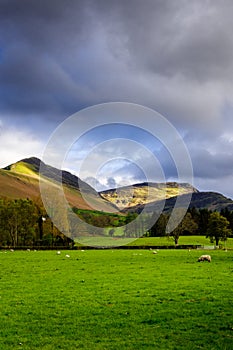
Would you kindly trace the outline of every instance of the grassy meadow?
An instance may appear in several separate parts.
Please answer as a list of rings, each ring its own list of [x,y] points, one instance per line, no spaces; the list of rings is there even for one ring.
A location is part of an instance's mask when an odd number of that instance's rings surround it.
[[[80,247],[83,245],[87,245],[95,247],[101,246],[106,247],[127,245],[133,247],[138,246],[142,247],[155,246],[160,246],[175,247],[174,241],[171,236],[170,238],[166,237],[142,237],[137,239],[133,238],[126,238],[104,237],[87,236],[85,237],[80,237],[75,240],[75,245]],[[199,236],[181,236],[179,240],[179,245],[197,245],[213,247],[214,249],[215,243],[210,243],[210,240],[204,236],[197,235]],[[228,249],[233,249],[233,238],[228,238],[225,246],[224,242],[220,241],[220,247]]]
[[[77,349],[205,349],[232,349],[233,337],[233,302],[232,293],[233,251],[211,250],[212,262],[197,263],[197,259],[202,252],[195,250],[159,250],[156,255],[149,250],[109,250],[63,251],[58,256],[55,251],[30,251],[0,252],[0,275],[1,281],[0,304],[1,309],[0,348],[5,350],[14,349],[34,350]],[[64,256],[69,253],[70,259]]]
[[[132,246],[154,246],[173,246],[175,245],[174,241],[172,237],[142,237],[129,244]],[[204,237],[206,236],[196,235],[198,236],[180,236],[179,241],[179,245],[194,245],[209,246],[213,246],[216,244],[214,243],[210,243],[210,242],[209,238]],[[228,238],[226,242],[226,248],[231,249],[233,249],[233,238]],[[224,242],[220,241],[220,245],[224,248]]]

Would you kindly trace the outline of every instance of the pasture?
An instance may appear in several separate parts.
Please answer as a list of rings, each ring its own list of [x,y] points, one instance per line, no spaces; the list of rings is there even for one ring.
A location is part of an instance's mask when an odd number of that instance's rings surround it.
[[[94,247],[103,246],[107,247],[116,246],[114,247],[125,245],[134,247],[139,246],[143,247],[156,246],[161,247],[159,246],[175,247],[175,243],[172,237],[142,237],[137,239],[133,238],[126,238],[104,237],[100,237],[89,236],[85,237],[80,237],[76,239],[75,244],[78,248],[78,246],[86,245]],[[198,235],[196,236],[180,236],[179,241],[179,245],[197,245],[213,247],[214,249],[215,243],[210,243],[210,240],[204,236]],[[233,238],[228,238],[226,243],[220,241],[220,245],[223,249],[226,246],[227,249],[233,249]]]
[[[154,245],[155,246],[173,246],[175,245],[174,241],[172,237],[142,237],[130,243],[131,246],[137,246],[137,245],[141,246],[145,245],[146,246]],[[214,243],[210,243],[210,240],[204,236],[198,235],[194,236],[180,236],[179,241],[179,245],[194,245],[209,246],[213,246],[216,244]],[[228,238],[226,242],[227,243],[220,241],[220,244],[223,248],[226,244],[226,249],[233,249],[233,238]]]
[[[233,251],[226,252],[221,250],[210,251],[212,262],[197,263],[198,257],[205,252],[194,250],[159,250],[156,255],[149,250],[110,250],[63,251],[58,256],[55,251],[30,251],[0,252],[0,276],[1,280],[0,305],[1,311],[0,348],[5,350],[14,349],[32,350],[37,349],[49,350],[62,349],[112,350],[147,349],[232,349],[233,337],[233,302],[232,293]],[[65,258],[66,253],[71,258]]]

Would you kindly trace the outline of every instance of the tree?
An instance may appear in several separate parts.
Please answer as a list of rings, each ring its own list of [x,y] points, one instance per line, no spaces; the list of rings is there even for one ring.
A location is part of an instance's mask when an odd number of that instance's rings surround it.
[[[199,228],[199,233],[202,235],[206,235],[207,233],[208,224],[210,216],[212,212],[205,208],[199,210],[199,220],[198,224]]]
[[[167,215],[162,213],[159,217],[158,219],[154,216],[155,220],[157,219],[157,220],[154,225],[150,228],[149,232],[149,236],[154,237],[158,237],[165,236],[167,223],[168,221],[168,217]]]
[[[196,232],[198,226],[194,220],[193,220],[191,215],[190,213],[186,213],[180,224],[170,233],[169,232],[169,236],[170,236],[174,239],[175,245],[178,245],[179,238],[182,234],[186,233],[193,234]],[[178,210],[180,209],[175,209]]]
[[[222,209],[220,213],[223,216],[229,221],[229,227],[233,233],[233,211],[230,211],[227,207],[223,209]]]
[[[207,229],[207,233],[206,237],[209,238],[211,243],[215,242],[217,247],[219,245],[219,241],[226,241],[228,236],[231,234],[231,230],[229,228],[229,221],[223,216],[218,212],[212,212],[210,216],[208,225]]]
[[[68,214],[61,211],[58,202],[58,210],[56,207],[53,211],[57,210],[58,223],[62,229],[63,233],[56,227],[53,224],[52,220],[47,215],[42,203],[37,200],[34,202],[28,199],[18,199],[12,200],[2,198],[4,199],[0,199],[0,246],[10,246],[14,247],[38,245],[45,245],[49,246],[58,243],[70,246],[73,243],[70,237]],[[61,223],[58,220],[59,219]]]
[[[14,247],[22,245],[31,245],[34,240],[36,235],[37,221],[36,209],[32,201],[23,199],[11,200],[1,200],[0,207],[0,243],[10,245]]]
[[[200,213],[198,209],[195,207],[190,207],[187,212],[191,214],[193,220],[198,224],[199,224],[200,217]]]
[[[7,205],[9,201],[4,199],[0,199],[0,245],[4,246],[11,245],[11,238],[10,233],[8,227],[9,216],[8,214]]]

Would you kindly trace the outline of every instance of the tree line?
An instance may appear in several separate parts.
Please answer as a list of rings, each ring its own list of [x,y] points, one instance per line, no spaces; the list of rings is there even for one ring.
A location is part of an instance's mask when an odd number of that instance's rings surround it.
[[[96,235],[102,234],[104,236],[106,235],[113,236],[116,227],[123,226],[136,218],[136,214],[121,215],[81,209],[73,208],[66,211],[62,209],[58,202],[56,207],[51,206],[47,215],[42,202],[40,199],[33,201],[29,199],[19,199],[11,200],[2,198],[0,201],[0,247],[52,247],[61,246],[70,247],[74,245],[75,237],[82,236],[95,235],[95,227],[102,230],[96,230]],[[56,215],[56,224],[61,228],[62,232],[55,226],[49,215]],[[77,221],[72,214],[76,214],[81,220]]]
[[[148,232],[147,235],[151,237],[167,236],[172,237],[176,245],[178,244],[179,238],[182,235],[201,235],[205,236],[210,239],[211,244],[215,242],[216,246],[218,246],[220,241],[224,242],[229,237],[233,236],[233,212],[226,208],[220,211],[222,212],[213,211],[206,209],[197,209],[193,207],[189,208],[187,212],[178,226],[171,232],[167,233],[166,230],[167,224],[171,214],[162,213],[158,219]],[[180,209],[174,209],[178,211]]]
[[[56,246],[69,246],[73,244],[73,241],[58,230],[53,224],[53,223],[46,213],[40,200],[34,202],[28,199],[17,199],[13,200],[5,199],[0,199],[0,246],[4,247],[8,246],[10,247],[35,246],[51,247]]]
[[[155,222],[149,230],[144,235],[144,221],[148,222],[148,216],[136,221],[137,214],[128,213],[127,215],[119,215],[94,211],[80,210],[73,208],[72,212],[77,214],[82,220],[94,226],[103,228],[103,235],[108,235],[112,237],[116,235],[115,228],[120,226],[124,226],[123,236],[128,237],[139,237],[143,235],[154,237],[168,236],[173,238],[177,246],[181,235],[202,235],[209,237],[210,241],[218,245],[220,241],[226,241],[227,238],[233,235],[233,212],[225,209],[220,212],[213,212],[207,209],[202,209],[190,208],[187,212],[178,226],[171,232],[167,233],[166,229],[170,214],[163,213],[158,217],[152,217],[152,222]],[[5,199],[0,199],[0,246],[4,247],[41,246],[47,247],[62,246],[69,247],[74,245],[74,240],[71,238],[80,235],[84,235],[93,234],[93,229],[89,233],[86,225],[79,224],[67,213],[62,212],[58,215],[61,221],[60,226],[64,233],[60,232],[47,214],[40,200],[34,201],[27,199],[17,199],[13,200]],[[131,222],[130,226],[126,225]],[[59,204],[57,209],[59,211]]]

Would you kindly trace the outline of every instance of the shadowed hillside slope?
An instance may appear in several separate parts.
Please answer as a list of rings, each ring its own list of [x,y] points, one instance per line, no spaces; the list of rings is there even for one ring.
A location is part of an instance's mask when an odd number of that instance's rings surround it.
[[[229,198],[226,197],[219,193],[213,192],[193,192],[189,207],[191,208],[194,207],[198,209],[203,209],[205,208],[209,210],[216,211],[220,211],[226,208],[233,212],[233,201]],[[177,196],[166,199],[164,207],[164,212],[171,212],[176,202]],[[157,201],[147,204],[146,211],[151,212],[158,210],[160,210],[161,206],[161,201]],[[137,205],[137,206],[122,210],[125,212],[135,212],[140,213],[143,209],[145,205]],[[179,207],[186,207],[187,199],[187,194],[179,196]]]

